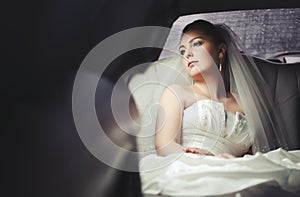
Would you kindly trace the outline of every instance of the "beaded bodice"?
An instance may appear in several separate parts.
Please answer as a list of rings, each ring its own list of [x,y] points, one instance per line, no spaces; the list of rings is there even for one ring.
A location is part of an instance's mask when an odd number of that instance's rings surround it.
[[[253,141],[250,136],[247,124],[247,120],[245,116],[238,112],[235,114],[225,111],[223,103],[211,100],[200,100],[188,107],[184,111],[182,129],[182,143],[184,147],[196,147],[210,152],[214,154],[229,153],[238,156],[242,155],[248,151]]]

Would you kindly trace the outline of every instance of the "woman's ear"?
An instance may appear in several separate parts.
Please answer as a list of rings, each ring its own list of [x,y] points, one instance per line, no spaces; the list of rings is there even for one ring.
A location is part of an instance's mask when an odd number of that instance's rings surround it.
[[[227,50],[227,45],[225,43],[221,43],[219,46],[219,58],[222,59],[224,58]]]

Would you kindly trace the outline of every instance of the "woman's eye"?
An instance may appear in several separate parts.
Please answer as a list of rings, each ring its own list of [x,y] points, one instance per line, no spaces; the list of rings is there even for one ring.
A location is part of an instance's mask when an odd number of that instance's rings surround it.
[[[184,55],[185,54],[185,50],[182,49],[179,51],[181,55]]]
[[[202,42],[201,41],[197,41],[193,43],[192,46],[195,47],[203,45],[202,44]]]

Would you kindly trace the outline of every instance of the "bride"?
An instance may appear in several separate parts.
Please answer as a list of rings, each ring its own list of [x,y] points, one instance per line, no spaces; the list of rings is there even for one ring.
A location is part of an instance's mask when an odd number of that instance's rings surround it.
[[[299,152],[293,153],[286,151],[287,147],[283,133],[284,129],[276,113],[271,106],[270,97],[268,89],[251,58],[240,53],[241,46],[236,35],[226,25],[214,25],[207,21],[197,20],[187,25],[183,30],[179,49],[186,72],[193,80],[192,85],[184,85],[176,84],[168,86],[161,95],[157,116],[155,142],[156,154],[146,156],[140,162],[141,175],[144,193],[175,195],[210,195],[223,194],[240,190],[261,183],[275,181],[285,189],[298,188],[300,179]],[[275,160],[271,158],[286,158],[286,160]],[[290,180],[286,177],[295,177]]]
[[[163,93],[160,100],[160,107],[157,115],[156,138],[156,149],[158,154],[162,156],[178,152],[190,152],[200,154],[216,155],[221,154],[226,157],[240,156],[246,153],[253,143],[253,139],[245,125],[246,119],[244,115],[244,110],[230,92],[226,91],[224,86],[225,72],[227,68],[226,60],[227,46],[220,34],[213,25],[208,22],[202,20],[198,20],[186,26],[183,32],[179,49],[182,58],[183,64],[189,76],[193,78],[194,84],[189,86],[173,85],[168,87]]]

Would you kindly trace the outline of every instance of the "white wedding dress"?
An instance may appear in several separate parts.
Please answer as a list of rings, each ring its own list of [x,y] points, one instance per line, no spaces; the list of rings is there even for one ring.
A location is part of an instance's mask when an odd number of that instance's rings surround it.
[[[182,145],[185,147],[197,147],[203,150],[209,151],[215,155],[223,153],[229,153],[236,156],[240,156],[245,154],[249,149],[252,143],[253,138],[249,135],[246,118],[240,113],[238,112],[235,114],[225,111],[223,103],[218,102],[211,100],[200,100],[195,103],[184,110],[182,129],[183,134],[182,137]]]
[[[228,159],[211,156],[202,155],[198,155],[190,153],[179,154],[172,154],[165,157],[161,157],[154,154],[149,155],[141,159],[140,166],[143,192],[149,194],[158,194],[180,196],[219,195],[239,191],[252,186],[263,183],[276,181],[283,188],[290,191],[300,190],[300,151],[286,151],[282,149],[278,149],[264,154],[258,153],[232,159]],[[253,141],[253,137],[247,124],[247,120],[245,116],[238,112],[235,114],[225,111],[223,103],[210,100],[200,100],[184,110],[182,129],[182,145],[185,147],[196,147],[214,154],[229,153],[236,156],[242,156],[248,151]]]

